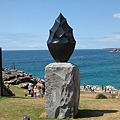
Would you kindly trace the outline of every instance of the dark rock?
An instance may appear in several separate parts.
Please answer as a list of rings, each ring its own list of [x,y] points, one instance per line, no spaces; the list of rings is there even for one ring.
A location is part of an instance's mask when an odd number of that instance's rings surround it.
[[[3,76],[3,79],[4,83],[15,85],[18,85],[22,83],[28,82],[29,83],[36,84],[37,83],[36,79],[33,79],[32,75],[27,73],[23,71],[11,71],[11,74],[7,74],[6,71],[4,71],[2,72]]]
[[[4,85],[3,86],[3,96],[15,96],[15,95],[9,88]]]

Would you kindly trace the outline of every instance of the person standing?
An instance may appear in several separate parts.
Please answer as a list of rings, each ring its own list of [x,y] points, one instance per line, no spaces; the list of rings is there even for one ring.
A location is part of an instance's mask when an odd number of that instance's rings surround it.
[[[102,91],[104,91],[104,86],[102,84]]]
[[[37,86],[36,93],[36,97],[39,98],[40,96],[40,90]]]
[[[28,86],[28,90],[30,96],[32,88],[30,84]]]
[[[34,95],[34,89],[32,87],[31,93],[31,97],[35,96]]]
[[[45,91],[45,82],[42,82],[42,88],[41,86],[42,90],[42,97],[44,97]]]
[[[33,91],[34,89],[34,97],[36,97],[36,90],[37,90],[35,85]]]
[[[104,92],[106,92],[106,86],[104,86]]]

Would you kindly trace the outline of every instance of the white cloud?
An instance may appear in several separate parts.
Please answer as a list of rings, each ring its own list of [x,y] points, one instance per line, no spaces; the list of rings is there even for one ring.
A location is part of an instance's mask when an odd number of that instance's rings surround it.
[[[118,18],[120,18],[120,13],[117,13],[113,15],[113,17]]]
[[[47,46],[47,41],[49,36],[36,35],[25,33],[4,33],[6,32],[2,33],[1,31],[0,36],[0,48],[1,46],[3,50],[43,50],[48,49]],[[109,46],[118,47],[120,44],[120,32],[118,32],[113,35],[109,36],[97,37],[85,37],[81,38],[77,37],[76,40],[77,43],[75,48],[77,49],[96,48],[103,48],[105,46]]]
[[[88,37],[80,38],[76,38],[77,44],[76,49],[91,49],[106,48],[119,48],[120,46],[120,33],[118,32],[117,36],[116,34],[108,36],[98,37]]]
[[[89,41],[94,42],[100,41],[103,42],[101,41],[106,42],[111,42],[109,41],[114,42],[120,42],[120,35],[119,34],[114,36],[110,36],[98,37],[93,37],[81,38],[77,38],[75,39],[82,42],[83,41],[88,41],[91,42]]]
[[[31,50],[42,49],[46,49],[46,43],[48,38],[46,37],[48,36],[31,35],[33,34],[23,33],[11,33],[3,32],[5,33],[0,33],[0,47],[2,47],[4,51],[5,50],[18,50],[16,49],[21,50],[26,50],[33,49]]]

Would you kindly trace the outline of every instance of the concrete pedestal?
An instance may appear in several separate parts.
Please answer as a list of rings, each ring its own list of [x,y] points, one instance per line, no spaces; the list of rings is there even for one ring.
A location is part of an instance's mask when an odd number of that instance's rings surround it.
[[[77,115],[79,103],[80,91],[80,77],[78,67],[70,63],[52,63],[48,65],[47,65],[45,69],[45,73],[46,97],[46,117],[51,118],[73,118]]]

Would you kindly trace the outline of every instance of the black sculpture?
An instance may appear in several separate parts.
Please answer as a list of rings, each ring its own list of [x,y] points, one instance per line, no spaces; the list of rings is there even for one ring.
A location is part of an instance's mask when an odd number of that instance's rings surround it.
[[[50,34],[49,38],[47,42],[48,48],[52,56],[56,62],[67,62],[72,54],[74,50],[76,42],[73,36],[72,29],[67,23],[66,19],[65,19],[61,13],[60,14],[56,20],[53,27],[50,30]]]

